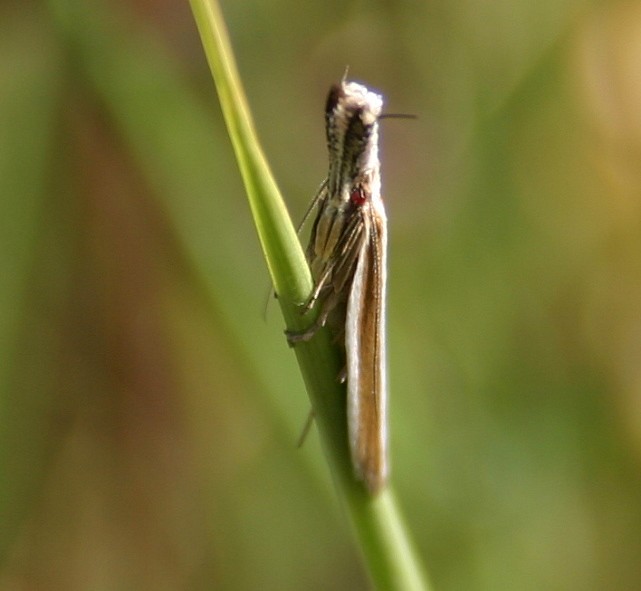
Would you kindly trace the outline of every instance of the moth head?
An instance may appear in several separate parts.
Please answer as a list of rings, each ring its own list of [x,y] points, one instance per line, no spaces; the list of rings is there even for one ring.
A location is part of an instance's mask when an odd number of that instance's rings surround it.
[[[342,82],[332,85],[327,98],[325,111],[327,120],[343,121],[352,119],[356,115],[364,127],[370,127],[376,123],[381,113],[383,105],[382,96],[369,90],[364,86],[355,82]]]
[[[371,91],[359,83],[343,81],[331,87],[326,103],[326,128],[330,165],[330,188],[335,192],[345,192],[345,201],[352,190],[350,186],[357,182],[367,185],[366,179],[378,165],[378,122],[383,106],[382,96]]]

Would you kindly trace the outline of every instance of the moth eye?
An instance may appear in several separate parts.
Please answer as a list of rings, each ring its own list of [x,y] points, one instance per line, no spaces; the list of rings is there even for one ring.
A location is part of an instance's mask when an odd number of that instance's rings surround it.
[[[326,116],[331,116],[334,111],[337,107],[339,102],[344,96],[345,94],[341,86],[335,83],[330,89],[327,99],[325,108]]]
[[[361,206],[366,202],[367,196],[365,192],[362,187],[358,186],[358,187],[354,188],[350,194],[350,199],[352,204],[356,206]]]

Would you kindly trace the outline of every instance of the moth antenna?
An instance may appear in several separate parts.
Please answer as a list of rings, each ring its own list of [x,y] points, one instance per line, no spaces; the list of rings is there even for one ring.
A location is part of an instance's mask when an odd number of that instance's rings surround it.
[[[379,115],[378,120],[386,119],[418,119],[418,116],[414,114],[392,113],[386,113]]]

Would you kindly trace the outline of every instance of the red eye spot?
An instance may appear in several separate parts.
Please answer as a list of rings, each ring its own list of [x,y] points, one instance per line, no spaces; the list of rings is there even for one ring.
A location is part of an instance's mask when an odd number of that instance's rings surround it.
[[[361,187],[356,187],[351,191],[350,197],[352,204],[356,206],[362,206],[365,202],[367,197],[364,191]]]

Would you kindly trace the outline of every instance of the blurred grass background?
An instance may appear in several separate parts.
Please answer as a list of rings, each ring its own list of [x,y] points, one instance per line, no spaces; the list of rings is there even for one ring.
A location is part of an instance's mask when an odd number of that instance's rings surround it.
[[[300,218],[326,170],[322,109],[327,89],[350,65],[350,77],[384,93],[387,111],[418,114],[416,122],[385,121],[382,132],[383,179],[390,226],[389,320],[392,454],[395,487],[437,590],[637,589],[641,576],[641,7],[635,2],[315,2],[246,2],[221,2],[260,135],[294,219]],[[199,39],[187,3],[77,0],[20,3],[12,0],[0,6],[0,582],[0,590],[168,589],[368,589],[314,434],[299,451],[295,444],[309,407],[276,305],[262,318],[268,279]]]

